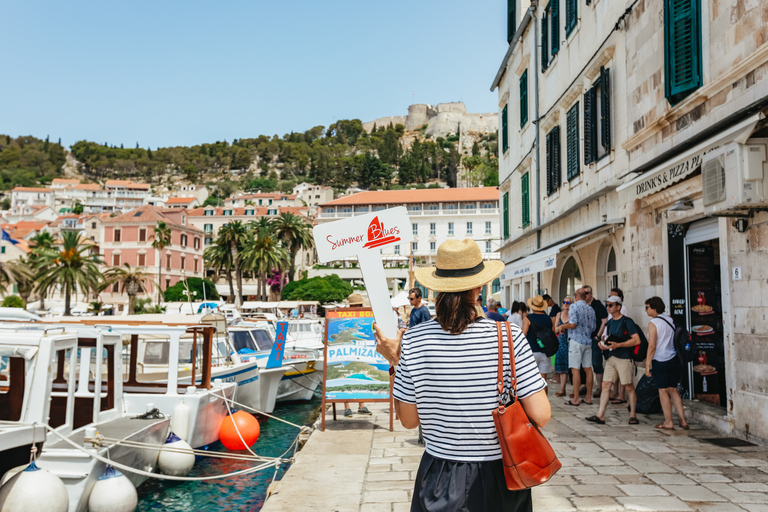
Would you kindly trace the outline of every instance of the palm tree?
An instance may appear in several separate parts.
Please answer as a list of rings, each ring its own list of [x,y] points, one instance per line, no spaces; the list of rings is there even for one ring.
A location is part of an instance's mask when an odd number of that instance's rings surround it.
[[[107,269],[104,273],[105,280],[104,283],[104,288],[115,284],[119,284],[121,292],[127,294],[129,299],[128,310],[128,314],[134,314],[134,307],[136,296],[140,293],[146,293],[146,283],[152,280],[152,275],[142,271],[132,269],[127,262],[122,266],[113,266]]]
[[[28,259],[30,267],[36,270],[37,266],[37,259],[39,254],[44,251],[53,248],[54,242],[55,241],[51,233],[43,231],[31,237],[29,245],[31,250]],[[45,311],[45,293],[40,293],[40,309]]]
[[[18,292],[24,303],[25,309],[29,299],[29,298],[34,290],[36,284],[35,279],[35,273],[29,259],[18,259],[19,270],[21,270],[15,278]]]
[[[276,268],[282,271],[286,266],[289,252],[282,246],[281,241],[276,234],[275,224],[266,217],[262,217],[257,221],[249,223],[249,230],[251,234],[242,253],[243,266],[252,270],[259,276],[259,300],[268,300],[266,285],[267,273]]]
[[[159,221],[154,228],[152,247],[157,250],[158,260],[158,281],[157,285],[158,289],[158,296],[157,305],[161,304],[161,294],[162,253],[163,249],[171,245],[171,240],[172,232],[171,227],[167,225],[164,221]]]
[[[295,262],[296,256],[300,250],[313,248],[314,244],[311,225],[307,222],[301,216],[287,212],[283,212],[274,220],[275,228],[279,237],[283,239],[290,255],[289,262],[289,282],[293,281],[295,277]]]
[[[204,252],[204,260],[206,267],[214,268],[218,276],[220,269],[225,270],[230,292],[230,300],[234,301],[235,297],[232,273],[233,262],[232,261],[232,253],[228,247],[215,244],[206,248]]]
[[[241,305],[243,292],[242,281],[242,271],[239,253],[248,240],[249,236],[248,230],[244,224],[240,221],[233,221],[224,225],[219,229],[216,244],[230,248],[232,260],[235,268],[235,274],[237,281],[237,294],[235,298],[236,307]]]
[[[50,289],[57,286],[62,287],[65,295],[65,316],[71,314],[71,296],[79,287],[86,297],[90,291],[98,290],[103,279],[98,266],[103,263],[98,255],[87,254],[92,248],[88,245],[80,245],[80,236],[76,231],[62,232],[61,247],[55,247],[41,252],[36,260],[38,291],[43,295]]]
[[[0,262],[0,293],[5,294],[9,285],[16,284],[21,287],[26,282],[33,280],[32,270],[27,266],[23,260],[14,261]]]

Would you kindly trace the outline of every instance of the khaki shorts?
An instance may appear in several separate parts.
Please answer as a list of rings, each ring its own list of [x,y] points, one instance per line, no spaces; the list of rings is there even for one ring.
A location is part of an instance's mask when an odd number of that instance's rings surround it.
[[[617,376],[621,385],[628,385],[633,384],[633,379],[635,371],[635,366],[632,360],[628,359],[622,359],[615,357],[610,357],[606,362],[604,366],[604,371],[603,382],[614,382]]]

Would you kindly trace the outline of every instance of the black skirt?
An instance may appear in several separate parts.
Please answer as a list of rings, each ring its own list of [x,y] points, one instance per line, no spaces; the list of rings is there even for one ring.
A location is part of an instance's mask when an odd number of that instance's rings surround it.
[[[531,490],[511,491],[507,489],[501,460],[470,463],[437,458],[425,452],[420,463],[416,478],[411,508],[411,512],[533,512]]]
[[[680,379],[680,364],[676,355],[675,357],[667,361],[662,362],[654,360],[653,359],[651,367],[652,383],[657,389],[677,388],[677,385]]]

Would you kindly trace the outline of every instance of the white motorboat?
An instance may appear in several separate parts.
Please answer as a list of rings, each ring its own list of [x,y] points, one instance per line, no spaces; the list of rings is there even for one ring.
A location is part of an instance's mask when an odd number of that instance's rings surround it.
[[[276,402],[299,400],[311,400],[322,379],[322,359],[316,350],[288,349],[290,342],[287,342],[283,356],[282,367],[284,372],[277,391]],[[273,326],[266,322],[245,322],[242,326],[229,327],[229,339],[239,359],[243,361],[253,361],[265,368],[268,360],[273,352],[275,343]]]
[[[293,339],[287,346],[287,348],[298,349],[309,349],[318,350],[322,352],[324,348],[324,326],[323,319],[297,319],[289,321],[289,331]]]
[[[91,490],[107,466],[75,446],[84,446],[86,433],[98,433],[108,439],[134,441],[161,447],[167,434],[170,420],[166,418],[138,419],[124,414],[122,361],[120,354],[122,344],[120,335],[92,328],[87,334],[79,330],[53,329],[41,330],[39,324],[25,329],[3,329],[0,333],[0,352],[7,354],[14,350],[17,355],[9,355],[9,396],[22,397],[20,415],[16,404],[9,411],[23,423],[47,423],[52,429],[37,458],[37,464],[60,478],[67,489],[70,512],[86,512]],[[116,441],[108,441],[95,449],[92,444],[86,451],[136,469],[151,472],[157,463],[159,449],[127,447]],[[125,475],[136,487],[146,480],[145,476],[129,472]]]

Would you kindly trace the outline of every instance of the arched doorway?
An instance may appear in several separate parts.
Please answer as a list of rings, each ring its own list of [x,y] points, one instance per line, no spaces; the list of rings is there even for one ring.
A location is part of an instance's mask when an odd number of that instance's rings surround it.
[[[611,289],[618,287],[618,272],[617,267],[616,254],[615,250],[612,246],[607,259],[606,270],[606,292],[604,296],[608,296]]]
[[[574,297],[574,292],[583,285],[579,267],[574,257],[569,257],[565,263],[562,270],[559,290],[560,294],[559,299],[562,300],[567,296]]]

